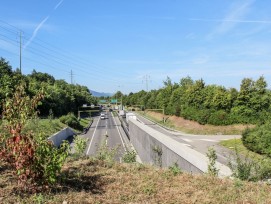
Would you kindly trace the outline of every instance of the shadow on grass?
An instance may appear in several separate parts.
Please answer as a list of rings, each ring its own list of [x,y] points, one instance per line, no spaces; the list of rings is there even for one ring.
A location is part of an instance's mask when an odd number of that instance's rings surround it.
[[[53,189],[52,190],[56,193],[63,192],[65,193],[73,191],[76,192],[82,192],[80,191],[90,192],[93,194],[101,194],[105,192],[103,189],[103,186],[104,184],[101,177],[103,176],[101,175],[97,174],[99,175],[83,176],[82,176],[78,178],[69,176],[62,181],[60,182],[60,186],[56,187]]]
[[[70,192],[79,192],[83,191],[85,192],[89,192],[93,194],[100,194],[104,193],[105,185],[109,183],[115,181],[108,179],[104,178],[104,174],[99,173],[96,168],[97,168],[98,163],[94,162],[89,162],[89,163],[76,167],[72,166],[62,172],[60,182],[59,180],[58,185],[52,188],[52,192],[56,193],[63,192],[63,193]]]

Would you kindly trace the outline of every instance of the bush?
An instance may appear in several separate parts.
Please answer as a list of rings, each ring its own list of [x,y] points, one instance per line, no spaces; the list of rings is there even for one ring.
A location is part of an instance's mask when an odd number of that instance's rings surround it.
[[[222,110],[217,110],[219,111],[215,111],[211,113],[209,118],[208,119],[208,124],[217,125],[228,125],[232,124],[232,122],[229,117],[229,115],[226,111]]]
[[[65,124],[72,128],[82,131],[83,129],[83,125],[82,127],[79,121],[75,116],[73,113],[69,113],[68,115],[62,116],[60,117],[60,121]]]
[[[243,133],[242,137],[242,141],[244,145],[245,146],[250,150],[257,153],[264,154],[270,157],[271,157],[271,123],[269,122],[265,124],[252,129],[248,129]]]
[[[137,155],[136,151],[132,150],[130,151],[126,151],[123,156],[122,158],[124,163],[132,163],[136,162],[136,155]]]
[[[84,155],[83,154],[86,148],[88,139],[87,138],[83,138],[79,136],[76,136],[74,140],[74,144],[75,152],[78,156]]]
[[[17,178],[18,186],[21,190],[33,193],[40,189],[39,187],[43,188],[56,182],[57,175],[60,171],[63,164],[68,155],[69,149],[69,145],[66,143],[59,149],[55,147],[45,139],[43,135],[34,135],[32,131],[25,131],[25,126],[28,121],[36,117],[37,113],[35,110],[43,95],[38,95],[32,98],[26,96],[24,89],[24,84],[17,87],[13,97],[6,99],[3,109],[3,117],[6,122],[6,127],[7,133],[6,133],[0,137],[0,159],[6,162],[11,166],[15,178]]]
[[[193,107],[184,107],[183,109],[182,107],[181,116],[184,117],[186,119],[193,120],[198,122],[203,125],[207,123],[211,113],[211,111],[207,109],[200,109]]]

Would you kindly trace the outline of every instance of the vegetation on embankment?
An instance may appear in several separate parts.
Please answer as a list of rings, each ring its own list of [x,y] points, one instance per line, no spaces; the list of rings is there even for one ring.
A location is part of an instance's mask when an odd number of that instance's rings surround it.
[[[132,93],[122,96],[122,101],[124,105],[129,106],[140,107],[143,109],[163,109],[166,115],[171,115],[180,116],[186,119],[196,121],[201,124],[223,125],[240,124],[255,124],[264,123],[271,115],[271,109],[270,105],[271,101],[271,91],[267,88],[268,86],[266,80],[262,76],[255,80],[248,78],[244,78],[240,85],[240,90],[233,88],[228,89],[222,86],[216,85],[206,85],[203,79],[193,80],[190,77],[182,78],[179,83],[173,83],[169,77],[164,82],[164,86],[160,89],[147,92],[143,90],[137,93]]]
[[[147,111],[144,115],[149,118],[167,127],[187,133],[191,134],[214,135],[220,134],[227,135],[241,135],[244,130],[249,127],[254,127],[254,125],[241,125],[241,124],[222,126],[207,125],[202,125],[197,122],[189,120],[187,120],[181,117],[164,115],[161,113],[159,113],[151,111]],[[163,116],[165,120],[165,123],[163,123]]]
[[[90,158],[76,160],[70,159],[64,166],[61,172],[62,179],[48,191],[34,194],[21,194],[16,191],[16,181],[11,176],[9,169],[1,162],[0,173],[0,203],[62,203],[65,201],[68,203],[271,203],[271,188],[269,185],[262,183],[245,182],[237,180],[225,179],[220,179],[206,175],[193,175],[185,173],[174,174],[174,171],[169,169],[159,169],[149,166],[138,164],[122,164],[116,163],[108,165],[108,163]]]
[[[58,117],[65,115],[71,112],[77,114],[78,109],[84,104],[97,104],[96,98],[92,96],[88,87],[77,84],[70,84],[63,80],[57,80],[51,75],[47,73],[43,73],[33,70],[31,74],[25,75],[21,74],[18,70],[13,71],[12,68],[6,60],[0,57],[0,85],[1,83],[0,92],[0,113],[2,113],[3,106],[2,105],[3,101],[8,97],[12,96],[15,90],[15,87],[23,82],[26,86],[26,94],[30,97],[35,95],[42,90],[43,97],[38,106],[39,115],[45,117],[49,116]]]

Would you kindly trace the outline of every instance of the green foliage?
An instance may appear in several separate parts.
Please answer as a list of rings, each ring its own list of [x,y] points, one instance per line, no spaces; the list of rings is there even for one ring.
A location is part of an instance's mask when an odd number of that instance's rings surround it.
[[[241,180],[245,180],[249,181],[252,180],[253,176],[253,169],[255,165],[254,161],[251,159],[250,159],[248,154],[244,157],[240,155],[236,148],[235,149],[235,156],[234,158],[230,158],[229,162],[229,166],[233,173],[232,176]]]
[[[137,154],[135,150],[128,151],[128,149],[124,154],[122,158],[123,162],[128,163],[132,163],[136,162],[136,156]]]
[[[40,135],[41,136],[36,137],[36,144],[37,146],[35,152],[35,161],[33,167],[33,171],[40,174],[40,180],[38,180],[40,186],[41,185],[49,185],[53,184],[57,181],[57,177],[65,161],[69,154],[69,148],[70,148],[69,144],[66,140],[61,144],[60,148],[55,147],[55,146],[47,141]]]
[[[73,113],[69,113],[68,115],[62,116],[58,119],[61,121],[61,122],[67,125],[72,128],[79,130],[83,130],[83,126],[81,125],[79,120],[77,119]]]
[[[152,150],[154,154],[154,159],[155,165],[160,166],[158,167],[162,167],[162,156],[163,152],[161,147],[157,145],[153,145],[155,146],[152,146]]]
[[[243,133],[242,137],[242,141],[245,146],[250,150],[258,153],[267,155],[267,156],[271,157],[271,123],[269,122],[268,122],[265,124],[252,129],[248,129]]]
[[[240,123],[245,124],[263,124],[271,115],[271,109],[270,105],[271,101],[271,92],[267,88],[267,84],[264,78],[262,77],[255,81],[248,78],[243,79],[241,83],[239,93],[235,88],[226,89],[225,87],[216,85],[206,85],[202,79],[194,81],[189,77],[181,79],[179,84],[173,83],[169,77],[164,82],[164,86],[158,90],[153,90],[146,93],[142,91],[124,96],[124,103],[129,105],[138,104],[143,105],[147,109],[165,109],[165,114],[172,115],[181,116],[187,119],[196,121],[202,124],[227,125]]]
[[[178,165],[176,161],[172,166],[169,167],[170,172],[172,172],[174,176],[175,176],[182,173],[182,171]]]
[[[114,164],[116,155],[118,151],[118,147],[113,148],[109,148],[107,144],[107,140],[105,140],[107,139],[103,140],[97,152],[96,157],[99,160],[106,161],[109,166],[112,166]]]
[[[217,169],[215,164],[216,164],[217,157],[215,149],[213,147],[209,147],[208,150],[207,154],[206,154],[209,160],[208,167],[208,174],[212,176],[218,176],[219,169]]]
[[[17,178],[20,189],[25,191],[36,192],[41,184],[42,187],[56,183],[56,178],[68,154],[68,144],[65,143],[60,149],[55,148],[52,144],[45,140],[41,133],[34,135],[32,131],[27,131],[25,128],[27,121],[36,117],[37,113],[35,110],[38,106],[38,102],[42,99],[42,95],[37,95],[32,98],[26,95],[23,84],[16,87],[16,91],[12,98],[7,98],[4,104],[3,118],[6,120],[6,134],[0,136],[0,159],[8,163],[12,167],[14,175]]]
[[[83,154],[86,148],[88,139],[87,138],[83,138],[79,136],[76,136],[74,139],[74,143],[75,153],[79,155],[79,156]]]

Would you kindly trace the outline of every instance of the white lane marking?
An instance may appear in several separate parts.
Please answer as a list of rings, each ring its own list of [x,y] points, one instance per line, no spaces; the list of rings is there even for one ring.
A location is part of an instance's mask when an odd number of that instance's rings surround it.
[[[213,142],[217,142],[217,140],[207,139],[198,139],[202,141]]]
[[[193,141],[191,139],[181,138],[183,140],[187,142],[192,143]]]
[[[117,125],[114,117],[113,118],[113,113],[111,112],[115,125],[117,128],[121,141],[125,151],[127,151],[127,149],[126,148],[123,140],[121,134]]]
[[[88,154],[90,150],[91,145],[93,141],[93,139],[95,135],[95,133],[97,129],[100,119],[100,116],[97,123],[97,124],[94,131],[89,145],[88,148],[86,155],[88,155]]]
[[[181,144],[189,147],[193,147],[189,144],[183,143],[179,143]]]

